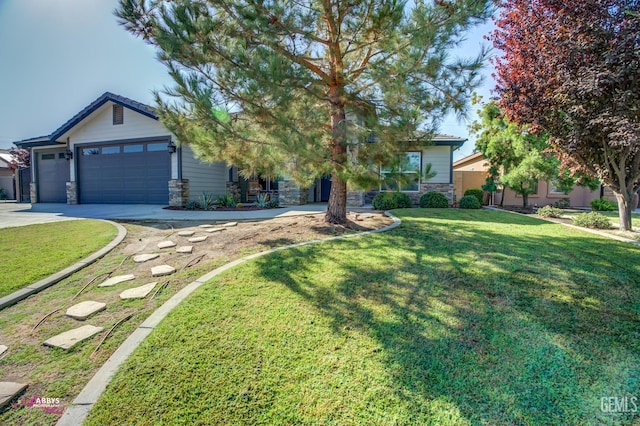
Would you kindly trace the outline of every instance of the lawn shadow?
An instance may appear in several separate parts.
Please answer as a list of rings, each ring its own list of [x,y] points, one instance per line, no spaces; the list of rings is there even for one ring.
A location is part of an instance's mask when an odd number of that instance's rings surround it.
[[[613,419],[600,411],[600,397],[635,394],[640,377],[640,345],[637,331],[640,327],[640,248],[568,230],[543,221],[507,213],[485,212],[450,214],[433,211],[427,217],[419,210],[402,212],[404,224],[387,234],[347,240],[313,247],[301,247],[257,260],[264,276],[275,279],[305,299],[330,319],[335,334],[354,329],[376,340],[382,348],[381,357],[393,379],[395,393],[417,414],[431,411],[430,401],[446,401],[473,423],[494,424],[576,424],[594,420],[626,423],[631,417],[620,416]],[[316,264],[340,269],[339,280],[328,285],[317,273]],[[507,224],[512,233],[493,225]]]

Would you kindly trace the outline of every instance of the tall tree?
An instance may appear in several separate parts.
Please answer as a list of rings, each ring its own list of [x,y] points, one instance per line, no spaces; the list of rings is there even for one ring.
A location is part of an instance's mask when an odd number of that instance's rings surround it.
[[[486,51],[471,59],[451,59],[448,50],[459,45],[466,30],[490,16],[490,0],[420,0],[412,2],[401,0],[258,0],[121,0],[116,13],[125,28],[157,48],[160,60],[167,66],[176,86],[155,94],[158,111],[163,123],[202,158],[212,160],[224,159],[251,172],[289,175],[304,187],[321,175],[331,175],[332,183],[326,221],[343,224],[346,220],[346,184],[367,174],[368,165],[402,151],[401,141],[411,140],[419,128],[429,138],[448,111],[464,112],[471,91],[479,84],[479,73]],[[372,133],[376,142],[370,143]]]
[[[631,230],[631,213],[634,194],[640,189],[640,67],[640,0],[584,0],[578,5],[570,0],[502,0],[500,15],[496,22],[497,29],[490,37],[494,45],[504,53],[495,62],[500,104],[509,119],[521,124],[530,124],[533,131],[546,131],[550,136],[550,143],[565,165],[575,171],[580,170],[595,176],[613,191],[618,201],[621,230]]]
[[[546,180],[557,174],[557,162],[552,155],[545,152],[548,147],[546,137],[533,134],[526,129],[508,121],[496,102],[491,101],[483,106],[478,112],[480,120],[472,123],[469,130],[477,135],[476,147],[490,163],[490,182],[498,182],[522,196],[523,207],[528,208],[528,196],[536,192],[538,180]],[[505,201],[503,195],[501,204]]]

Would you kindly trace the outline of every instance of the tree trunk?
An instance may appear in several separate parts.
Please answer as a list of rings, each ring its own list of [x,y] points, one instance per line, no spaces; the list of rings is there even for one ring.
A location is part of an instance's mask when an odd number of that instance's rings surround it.
[[[346,203],[347,185],[335,172],[332,174],[331,187],[325,219],[326,222],[338,224],[342,224],[346,223]]]
[[[619,229],[622,231],[632,231],[632,216],[633,206],[632,204],[633,198],[632,194],[627,193],[623,192],[618,192],[614,191],[618,204],[619,218],[620,224]]]
[[[528,207],[528,194],[525,194],[527,193],[523,191],[522,195],[523,207],[525,209],[529,208]]]
[[[331,104],[331,129],[332,133],[331,150],[331,159],[333,166],[333,170],[331,182],[331,187],[325,219],[326,222],[337,224],[346,224],[346,213],[347,184],[340,176],[337,170],[341,169],[345,164],[347,160],[346,137],[346,115],[344,107],[344,103],[339,86],[336,86],[329,89],[329,97]]]

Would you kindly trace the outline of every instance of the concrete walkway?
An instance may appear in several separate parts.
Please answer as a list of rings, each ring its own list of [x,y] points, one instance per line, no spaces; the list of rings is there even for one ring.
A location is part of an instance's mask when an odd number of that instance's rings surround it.
[[[101,219],[156,220],[187,220],[210,221],[247,220],[271,219],[269,218],[309,214],[322,213],[326,211],[326,203],[311,204],[300,206],[273,209],[236,211],[193,211],[164,209],[162,205],[83,204],[77,205],[39,203],[35,204],[8,202],[2,202],[0,206],[0,228],[2,228],[85,218]]]

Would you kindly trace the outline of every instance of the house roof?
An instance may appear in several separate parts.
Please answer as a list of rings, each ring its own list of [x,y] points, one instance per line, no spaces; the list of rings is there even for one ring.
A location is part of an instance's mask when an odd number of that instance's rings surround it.
[[[64,134],[74,127],[91,114],[107,102],[112,102],[114,103],[130,109],[153,119],[158,120],[158,117],[154,110],[149,106],[125,97],[108,92],[106,92],[91,103],[52,133],[50,136],[51,141],[55,141]]]
[[[11,154],[4,150],[0,150],[0,168],[9,168],[9,164],[12,160],[13,158]]]
[[[481,152],[477,152],[460,159],[457,161],[453,163],[453,167],[461,166],[481,159],[483,158],[483,154]]]
[[[111,102],[127,108],[153,119],[158,120],[158,117],[152,107],[125,97],[108,92],[106,92],[88,105],[57,129],[50,135],[36,137],[14,142],[15,145],[21,148],[27,148],[51,145],[64,142],[56,140],[58,139],[106,103]]]

